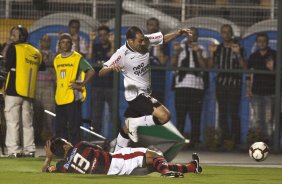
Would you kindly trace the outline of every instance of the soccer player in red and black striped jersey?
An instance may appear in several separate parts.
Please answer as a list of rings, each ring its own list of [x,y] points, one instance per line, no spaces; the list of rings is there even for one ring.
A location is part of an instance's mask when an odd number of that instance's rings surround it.
[[[96,145],[93,145],[87,142],[81,142],[74,146],[72,144],[61,138],[54,138],[47,141],[45,147],[46,155],[46,159],[43,166],[42,171],[45,172],[78,173],[85,174],[96,174],[119,175],[130,175],[134,169],[141,167],[147,167],[150,172],[156,171],[161,173],[162,176],[167,177],[184,177],[183,173],[199,173],[203,170],[199,165],[199,157],[195,152],[192,156],[192,161],[187,164],[169,164],[162,155],[146,148],[123,148],[116,152],[112,153],[102,150],[102,148]],[[63,157],[64,159],[57,162],[56,165],[50,165],[51,163],[53,154],[59,157]]]

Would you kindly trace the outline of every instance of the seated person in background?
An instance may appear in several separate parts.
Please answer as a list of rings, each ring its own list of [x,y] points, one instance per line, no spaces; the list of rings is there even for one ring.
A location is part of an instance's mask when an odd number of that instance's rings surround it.
[[[130,175],[134,169],[140,167],[147,167],[151,172],[155,171],[160,172],[162,177],[184,177],[183,173],[189,173],[187,172],[198,173],[202,171],[202,169],[199,165],[199,157],[195,152],[192,156],[193,160],[189,163],[184,165],[182,164],[168,164],[163,156],[153,151],[146,148],[123,148],[116,152],[112,153],[102,150],[99,146],[91,144],[87,142],[81,142],[74,146],[72,144],[61,138],[54,138],[47,141],[45,146],[46,158],[41,172],[53,172],[70,173],[93,174],[122,175]],[[55,165],[50,165],[53,154],[59,157],[63,157],[63,160],[58,161]]]

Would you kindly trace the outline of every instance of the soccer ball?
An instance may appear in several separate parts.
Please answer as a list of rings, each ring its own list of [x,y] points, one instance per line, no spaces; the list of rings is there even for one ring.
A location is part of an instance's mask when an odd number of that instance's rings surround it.
[[[269,151],[268,145],[266,143],[262,142],[256,142],[252,144],[249,149],[249,156],[253,159],[258,162],[260,162],[266,159],[268,155]]]

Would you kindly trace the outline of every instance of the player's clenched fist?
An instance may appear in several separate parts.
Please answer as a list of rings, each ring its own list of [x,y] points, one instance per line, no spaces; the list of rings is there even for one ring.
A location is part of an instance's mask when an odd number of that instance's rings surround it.
[[[178,30],[178,32],[179,35],[188,36],[186,37],[191,36],[192,36],[192,31],[189,29],[182,29]]]

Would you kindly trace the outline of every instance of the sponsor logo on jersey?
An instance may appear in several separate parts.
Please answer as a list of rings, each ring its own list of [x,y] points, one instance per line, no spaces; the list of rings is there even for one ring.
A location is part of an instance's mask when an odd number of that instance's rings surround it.
[[[63,80],[66,76],[66,70],[64,69],[65,70],[61,70],[60,72],[60,76]]]
[[[33,57],[32,55],[33,58],[29,59],[31,58],[25,58],[25,62],[31,65],[39,65],[40,63],[38,59]]]
[[[59,64],[57,65],[58,69],[60,67],[73,67],[73,64],[69,63],[70,64]]]
[[[119,60],[120,62],[121,56],[120,54],[117,58],[118,59],[115,59],[113,63],[117,63]]]
[[[150,40],[155,39],[159,39],[163,37],[163,35],[160,35],[156,36],[148,36],[148,37]]]
[[[150,68],[149,62],[146,66],[144,63],[141,63],[141,64],[135,67],[133,67],[134,74],[138,76],[142,76],[143,75],[147,72],[148,72],[148,71]]]

